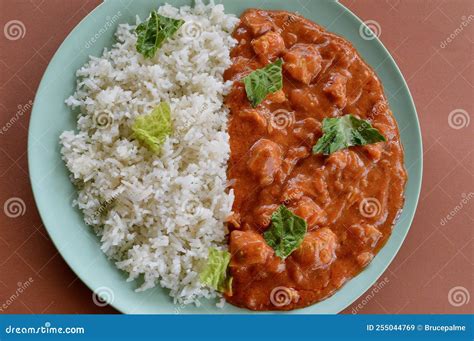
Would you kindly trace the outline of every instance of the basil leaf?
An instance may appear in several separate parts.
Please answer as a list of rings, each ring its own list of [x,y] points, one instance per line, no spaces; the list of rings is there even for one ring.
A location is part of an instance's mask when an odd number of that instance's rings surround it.
[[[357,146],[375,143],[377,142],[386,141],[385,137],[375,128],[374,129],[368,121],[359,119],[350,114],[341,117],[333,118],[324,118],[322,127],[323,135],[313,147],[313,154],[321,153],[325,155],[328,155],[338,150],[347,148],[351,146]]]
[[[156,106],[150,114],[138,116],[134,122],[131,128],[133,132],[133,136],[138,140],[152,152],[158,153],[167,136],[171,134],[172,130],[171,111],[169,104],[165,102],[163,102]]]
[[[261,69],[254,71],[245,77],[243,79],[247,96],[249,100],[254,108],[263,101],[268,94],[281,90],[283,86],[282,75],[282,59],[278,59],[277,61],[268,65]]]
[[[227,251],[222,251],[215,248],[210,248],[207,263],[204,269],[200,274],[200,281],[204,284],[217,290],[218,291],[231,293],[232,287],[232,277],[227,277],[227,270],[231,257],[230,253]]]
[[[283,259],[289,256],[293,251],[299,247],[302,242],[307,231],[307,224],[304,219],[294,214],[283,205],[282,205],[271,215],[271,226],[264,234],[264,238],[269,246],[271,246],[274,250],[276,255]]]
[[[162,16],[155,11],[152,11],[148,20],[138,25],[135,30],[138,37],[136,45],[136,50],[146,58],[152,58],[156,52],[162,45],[165,40],[170,37],[184,24],[184,20],[179,20]]]

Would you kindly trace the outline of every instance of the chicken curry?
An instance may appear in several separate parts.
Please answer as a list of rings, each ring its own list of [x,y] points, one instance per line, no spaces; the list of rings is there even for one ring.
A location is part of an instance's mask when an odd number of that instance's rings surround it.
[[[230,260],[229,271],[232,278],[231,289],[224,295],[231,304],[254,310],[287,310],[304,307],[327,298],[367,266],[389,237],[394,223],[404,203],[404,188],[407,178],[397,124],[388,106],[381,82],[349,42],[300,16],[289,12],[250,9],[244,12],[233,36],[238,42],[231,52],[233,64],[225,73],[225,79],[233,81],[233,86],[225,101],[230,111],[229,129],[231,152],[227,173],[229,184],[235,195],[232,215],[228,218]],[[281,72],[281,84],[258,96],[251,96],[260,91],[252,78],[257,70],[264,72],[272,67]],[[278,222],[291,221],[287,230],[295,234],[281,237]],[[348,136],[348,126],[352,129],[352,143],[340,142]],[[372,134],[380,137],[367,142],[363,137]],[[264,87],[268,89],[273,77],[267,77]],[[271,239],[280,233],[280,240]]]

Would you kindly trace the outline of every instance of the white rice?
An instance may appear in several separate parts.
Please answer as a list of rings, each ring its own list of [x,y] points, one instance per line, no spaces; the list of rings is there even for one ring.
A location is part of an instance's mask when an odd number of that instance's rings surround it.
[[[80,109],[76,132],[66,131],[60,137],[63,158],[71,174],[71,179],[78,187],[78,198],[73,202],[82,210],[86,223],[92,226],[101,239],[103,252],[114,261],[118,268],[127,272],[131,281],[139,278],[137,286],[139,291],[159,285],[168,289],[175,302],[180,304],[197,303],[200,297],[212,298],[219,295],[199,282],[199,272],[206,261],[209,247],[226,248],[224,219],[230,214],[234,193],[226,193],[226,169],[229,152],[227,125],[228,112],[223,105],[223,97],[232,85],[223,81],[223,73],[231,64],[229,52],[236,42],[230,35],[238,20],[235,16],[225,14],[223,5],[205,5],[197,0],[195,8],[183,7],[178,9],[166,4],[157,11],[164,16],[182,19],[186,22],[174,36],[165,43],[152,60],[145,60],[136,50],[135,26],[121,24],[116,33],[117,43],[99,58],[94,57],[77,72],[78,82],[75,94],[65,101],[71,107]],[[153,154],[131,138],[131,126],[137,116],[150,113],[160,101],[169,102],[172,110],[173,134],[166,140],[159,155]]]

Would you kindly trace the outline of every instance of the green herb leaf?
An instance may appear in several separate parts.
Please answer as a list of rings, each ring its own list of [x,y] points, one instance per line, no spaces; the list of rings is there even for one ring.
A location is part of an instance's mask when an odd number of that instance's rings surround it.
[[[269,246],[271,246],[274,250],[276,255],[283,259],[289,256],[293,251],[299,247],[302,242],[307,231],[307,224],[304,219],[294,214],[283,205],[282,205],[271,215],[271,226],[264,234],[264,238]]]
[[[281,90],[283,86],[282,75],[282,60],[278,59],[277,61],[268,65],[261,69],[254,71],[245,77],[243,79],[247,96],[253,107],[258,106],[265,98],[269,94]]]
[[[150,114],[138,116],[132,126],[133,135],[137,139],[152,152],[158,153],[167,136],[168,136],[172,133],[171,110],[169,104],[165,102],[163,102],[156,106]]]
[[[146,58],[152,58],[156,52],[162,45],[165,40],[170,37],[184,24],[184,20],[179,20],[162,16],[155,11],[152,11],[148,20],[138,25],[135,31],[138,37],[136,45],[136,50]]]
[[[338,150],[347,148],[351,146],[356,146],[370,144],[387,140],[385,138],[375,127],[374,129],[368,121],[359,119],[351,115],[345,115],[345,116],[334,118],[324,118],[322,127],[323,135],[313,147],[313,154],[321,153],[325,155],[328,155]]]
[[[230,253],[226,251],[222,251],[215,248],[210,248],[209,251],[208,260],[205,268],[200,274],[200,279],[202,283],[217,290],[221,292],[231,292],[232,288],[232,277],[227,277],[227,270],[231,257]]]

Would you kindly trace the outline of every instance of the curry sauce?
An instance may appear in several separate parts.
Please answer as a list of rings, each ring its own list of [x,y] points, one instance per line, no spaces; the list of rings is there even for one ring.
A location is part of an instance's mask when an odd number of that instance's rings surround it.
[[[302,17],[285,11],[267,11],[251,9],[243,13],[240,23],[232,35],[239,42],[230,53],[234,64],[225,72],[225,79],[235,82],[225,101],[230,111],[229,131],[231,152],[227,174],[230,186],[235,194],[233,213],[228,222],[229,230],[230,270],[233,280],[231,293],[226,294],[226,299],[232,304],[254,310],[287,310],[307,306],[328,297],[367,266],[389,237],[394,223],[403,205],[405,184],[407,178],[398,128],[384,95],[383,88],[375,73],[362,59],[349,42]],[[347,148],[328,155],[312,154],[312,148],[323,133],[321,123],[324,118],[339,117],[348,114],[366,120],[386,138],[385,142]],[[301,245],[285,259],[279,258],[263,238],[263,233],[269,228],[271,216],[280,205],[284,205],[307,222],[307,232]],[[247,98],[242,78],[279,58],[283,60],[283,89],[267,96],[263,102],[254,108]]]

